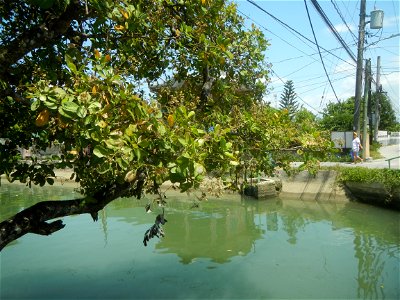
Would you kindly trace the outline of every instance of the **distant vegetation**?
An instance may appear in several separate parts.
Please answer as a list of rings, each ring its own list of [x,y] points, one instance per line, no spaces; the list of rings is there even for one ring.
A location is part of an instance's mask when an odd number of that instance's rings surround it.
[[[323,111],[323,116],[320,121],[321,126],[326,130],[337,131],[351,131],[353,127],[354,105],[354,96],[344,101],[329,103]],[[380,115],[379,130],[396,131],[400,131],[400,123],[396,119],[396,115],[393,109],[389,98],[385,94],[379,93],[373,93],[370,107],[374,112],[377,99],[379,99],[380,109]],[[361,118],[363,117],[363,113],[361,113]]]

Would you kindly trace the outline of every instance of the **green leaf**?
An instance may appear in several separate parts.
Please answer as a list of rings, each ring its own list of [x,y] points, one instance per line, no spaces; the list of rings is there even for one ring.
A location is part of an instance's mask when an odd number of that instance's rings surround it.
[[[187,117],[189,119],[195,115],[195,112],[194,111],[190,111]]]
[[[117,158],[116,160],[118,164],[121,168],[122,169],[124,170],[128,168],[129,164],[127,161],[122,158]]]
[[[71,72],[75,74],[77,73],[77,69],[74,63],[73,62],[72,58],[67,54],[66,53],[65,58],[68,68],[72,71]]]
[[[87,109],[85,107],[81,106],[80,106],[77,111],[77,113],[78,117],[82,118],[86,117],[87,113]]]
[[[34,100],[31,105],[31,109],[32,111],[36,111],[39,107],[41,103],[39,102],[41,101],[35,100]]]
[[[43,102],[45,106],[49,108],[54,110],[57,109],[58,105],[58,99],[54,98],[55,97],[48,96]]]
[[[166,129],[164,125],[160,124],[157,126],[159,134],[162,136],[164,136],[166,132]]]
[[[101,145],[98,145],[94,148],[93,153],[93,154],[99,158],[105,157],[111,154],[113,152]]]
[[[65,90],[59,87],[56,87],[53,91],[56,97],[60,98],[60,99],[64,98],[66,94]]]
[[[234,55],[229,51],[225,51],[226,55],[227,53],[228,58],[232,60],[234,57]]]
[[[101,104],[98,102],[91,102],[89,106],[88,107],[89,113],[93,113],[98,112],[101,108]]]
[[[187,144],[186,140],[183,138],[178,138],[178,140],[181,144],[182,146],[186,146]]]
[[[137,161],[140,161],[142,157],[142,152],[140,148],[134,148],[133,150],[135,155],[137,159]]]
[[[234,155],[231,153],[226,151],[225,150],[224,155],[232,159],[235,159]]]
[[[62,104],[62,108],[65,110],[73,113],[77,113],[79,109],[80,108],[78,104],[77,104],[73,102],[69,101],[67,102],[63,102]]]
[[[105,121],[101,120],[102,121],[99,121],[96,125],[100,127],[100,128],[104,128],[107,127],[107,123]]]
[[[71,112],[67,110],[64,110],[63,107],[60,106],[58,109],[58,112],[64,117],[68,119],[75,119],[77,117],[76,113]]]
[[[197,140],[197,142],[200,147],[204,145],[205,140],[201,138]]]
[[[71,71],[72,72],[75,74],[77,73],[77,69],[74,63],[73,62],[72,58],[67,54],[66,53],[65,58],[66,62],[68,67]]]

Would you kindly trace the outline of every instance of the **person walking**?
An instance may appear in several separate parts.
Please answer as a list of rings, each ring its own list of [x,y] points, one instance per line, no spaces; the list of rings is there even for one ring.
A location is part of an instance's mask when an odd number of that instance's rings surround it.
[[[363,148],[356,132],[353,132],[352,150],[353,156],[353,161],[355,165],[357,162],[357,160],[361,160],[359,161],[363,162],[363,160],[359,155],[360,148],[362,150]]]

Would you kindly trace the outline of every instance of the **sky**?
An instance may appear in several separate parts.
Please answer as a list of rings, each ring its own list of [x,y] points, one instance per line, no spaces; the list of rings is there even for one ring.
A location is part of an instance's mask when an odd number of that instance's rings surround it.
[[[329,102],[337,103],[355,95],[356,64],[328,27],[312,4],[310,0],[306,1],[310,17],[308,18],[305,2],[301,0],[283,0],[279,1],[263,0],[252,0],[267,13],[246,0],[233,0],[238,6],[238,11],[246,20],[246,26],[250,27],[252,22],[263,31],[270,45],[265,54],[267,62],[272,64],[272,71],[268,85],[269,91],[265,98],[273,107],[278,107],[284,84],[288,79],[293,81],[298,103],[319,116]],[[383,29],[370,29],[370,23],[365,26],[366,36],[363,54],[363,59],[371,59],[372,73],[374,80],[371,90],[376,91],[377,57],[381,59],[380,81],[391,102],[398,119],[400,121],[399,87],[400,81],[400,53],[399,0],[378,1],[366,1],[366,22],[370,21],[369,13],[375,9],[384,10]],[[347,45],[351,52],[357,57],[358,28],[360,9],[360,0],[341,1],[337,0],[319,0],[318,4]],[[317,44],[321,52],[323,62],[321,62]],[[315,39],[310,24],[310,19],[315,33]]]

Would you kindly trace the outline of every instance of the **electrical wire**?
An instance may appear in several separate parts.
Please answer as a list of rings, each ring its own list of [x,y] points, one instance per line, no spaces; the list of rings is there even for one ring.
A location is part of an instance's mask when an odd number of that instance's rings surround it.
[[[342,38],[328,18],[316,0],[311,0],[311,2],[324,21],[330,29],[331,31],[339,42],[344,48],[349,55],[355,63],[357,63],[357,59],[350,49],[346,43]],[[310,20],[310,15],[309,18]]]
[[[298,98],[305,104],[313,110],[318,113],[320,113],[320,111],[319,111],[304,100],[297,94],[297,98]],[[276,72],[272,70],[271,73],[272,73],[284,84],[286,83]]]
[[[339,102],[339,100],[335,90],[333,86],[327,71],[325,65],[324,61],[321,54],[319,45],[317,40],[312,22],[310,16],[307,3],[307,0],[304,0],[304,2],[306,9],[308,18],[312,31],[314,37],[315,43],[317,46],[317,47],[323,68],[328,80],[332,90],[338,102]]]
[[[396,33],[398,34],[393,34],[390,36],[383,38],[381,38],[375,42],[371,43],[368,46],[364,47],[367,48],[371,46],[373,46],[377,44],[382,41],[393,38],[400,36],[400,33]]]
[[[352,24],[358,14],[357,13],[357,8],[360,2],[359,1],[350,1],[330,0],[335,2],[336,6],[336,10],[341,18],[345,19],[345,17],[352,20]],[[316,45],[316,44],[299,32],[284,22],[280,20],[251,0],[245,0],[254,6],[259,10],[266,14],[281,25],[287,30],[291,33],[296,35],[296,37],[300,37],[302,41],[306,41],[312,44]],[[299,59],[303,57],[307,57],[311,58],[315,60],[317,58],[313,57],[318,53],[308,54],[295,47],[293,42],[289,42],[282,38],[282,35],[277,35],[263,26],[259,24],[258,25],[262,28],[268,32],[275,37],[281,40],[303,54],[305,56],[300,56],[284,59],[280,61],[274,63],[274,64]],[[390,51],[390,46],[381,47],[376,45],[380,42],[394,37],[398,33],[394,32],[392,36],[382,38],[382,30],[373,36],[381,35],[378,41],[375,41],[367,45],[365,50],[372,50],[376,51],[381,49],[387,52],[398,56],[398,52],[397,54],[396,51]],[[333,53],[331,53],[335,50],[340,50],[344,48],[340,47],[328,51],[320,46],[320,52],[324,54],[323,50],[324,51],[351,66],[354,66],[351,61],[342,59]],[[283,79],[277,75],[275,71],[270,72],[276,75],[275,79],[270,80],[276,84],[276,78],[284,84],[285,83]],[[318,110],[299,97],[299,100],[306,104],[308,106],[310,106],[313,111],[318,111]],[[339,78],[331,77],[331,82],[337,82],[343,78]],[[353,44],[355,38],[353,38],[353,41],[347,44],[351,47],[356,46],[357,42]],[[243,15],[257,24],[258,23],[242,12],[239,12]],[[393,86],[387,86],[388,90],[394,91]],[[290,73],[289,75],[295,73],[301,69],[307,68],[304,66],[298,70]],[[312,83],[313,89],[318,89],[314,87],[319,83]],[[324,56],[325,63],[329,60],[329,55],[326,59]],[[355,74],[344,77],[353,78]],[[339,72],[330,72],[330,76]],[[324,94],[325,94],[327,82],[325,81],[325,85]],[[345,26],[349,29],[351,28],[346,21],[347,25]],[[303,80],[305,81],[316,80],[314,79],[308,79]],[[348,72],[352,70],[343,70],[342,72]],[[349,30],[352,35],[354,37],[354,33]],[[395,6],[394,2],[392,0],[393,6]],[[384,74],[387,75],[389,70]],[[398,71],[396,69],[392,71]],[[300,83],[297,80],[296,83]],[[302,92],[303,95],[306,92]],[[350,12],[351,9],[353,13]],[[382,74],[383,78],[385,76]],[[298,86],[295,88],[299,88]]]
[[[356,36],[352,31],[346,21],[337,5],[335,1],[333,0],[331,0],[331,2],[333,5],[336,11],[340,17],[342,21],[345,25],[350,33],[353,39],[353,42],[356,43],[357,43],[358,38]]]
[[[276,62],[271,63],[273,64],[278,63],[282,63],[282,62],[294,59],[307,57],[311,57],[320,53],[317,52],[312,54],[307,54],[293,45],[294,44],[290,43],[263,26],[253,19],[251,18],[240,10],[238,8],[238,12],[245,17],[250,20],[255,24],[257,25],[278,38],[290,46],[294,48],[305,55],[292,58],[289,58],[282,61]],[[285,75],[284,77],[287,77],[298,72],[303,69],[320,60],[314,58],[313,57],[314,61],[310,63],[305,65],[298,69],[290,73]],[[342,47],[337,47],[339,48],[335,48],[328,51],[324,51],[324,53],[328,53],[335,50],[342,49]],[[319,76],[316,77],[311,79],[307,79],[303,81],[315,80],[313,79],[318,79],[321,77]],[[281,83],[284,83],[280,77],[276,79],[283,82]],[[270,83],[274,83],[276,81],[272,80],[271,79]],[[314,107],[313,110],[317,111]],[[316,83],[319,84],[321,83]]]
[[[331,0],[331,4],[332,3],[334,8],[339,16],[343,23],[346,27],[352,38],[352,44],[348,44],[348,46],[353,46],[357,45],[358,38],[356,36],[353,32],[350,27],[346,21],[344,16],[341,11],[335,0]],[[324,87],[324,90],[322,94],[320,105],[320,107],[322,107],[326,98],[327,92],[328,92],[327,85],[328,87],[328,83],[327,81]],[[335,65],[331,65],[331,66],[330,70],[334,70],[338,67],[339,63],[339,61],[337,61]],[[347,6],[346,9],[348,11]]]
[[[399,19],[397,13],[399,8],[397,6],[397,10],[395,6],[394,0],[392,0],[393,8],[393,12],[395,13],[395,17],[396,23],[397,28],[399,28]]]
[[[308,57],[312,56],[308,54],[303,51],[295,46],[291,43],[282,38],[278,35],[277,35],[268,29],[251,18],[242,12],[238,9],[238,12],[253,22],[257,25],[273,35],[274,36],[278,38],[285,43],[292,47],[298,51],[302,53],[307,57]]]
[[[301,37],[314,45],[315,45],[315,42],[306,37],[298,31],[293,28],[273,15],[257,4],[254,1],[250,0],[245,0],[256,7],[268,15],[276,21],[286,28],[287,28],[294,32]],[[338,59],[339,59],[348,64],[350,64],[349,62],[338,56],[332,53],[326,49],[322,47],[320,48],[322,49]]]

